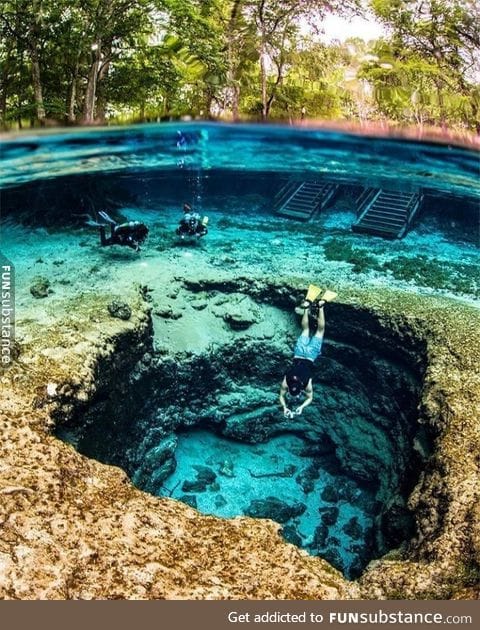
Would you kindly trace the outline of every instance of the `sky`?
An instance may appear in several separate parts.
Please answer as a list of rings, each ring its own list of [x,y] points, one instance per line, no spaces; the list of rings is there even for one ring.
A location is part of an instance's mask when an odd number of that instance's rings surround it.
[[[366,41],[377,38],[385,34],[383,27],[372,18],[368,20],[360,17],[345,18],[332,14],[326,16],[322,22],[322,29],[325,32],[319,36],[319,40],[329,43],[334,40],[344,41],[351,37],[360,37]],[[307,25],[305,25],[305,30],[309,30]]]

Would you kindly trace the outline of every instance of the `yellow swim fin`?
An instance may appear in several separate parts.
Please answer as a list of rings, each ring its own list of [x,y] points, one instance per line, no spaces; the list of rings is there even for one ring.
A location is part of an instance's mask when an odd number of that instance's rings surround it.
[[[204,216],[201,222],[205,227],[207,225],[209,220],[208,216]]]
[[[330,302],[334,300],[338,295],[337,293],[330,290],[326,290],[323,295],[320,299],[326,302]]]
[[[314,302],[316,298],[317,299],[320,294],[322,290],[320,287],[316,286],[317,285],[310,284],[305,298],[307,301]]]

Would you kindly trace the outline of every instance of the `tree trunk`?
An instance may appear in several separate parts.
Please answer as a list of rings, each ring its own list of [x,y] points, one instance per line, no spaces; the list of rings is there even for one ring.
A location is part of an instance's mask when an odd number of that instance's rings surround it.
[[[97,86],[101,55],[101,42],[97,41],[95,44],[96,48],[92,51],[94,56],[88,75],[87,84],[85,95],[83,117],[83,124],[93,124],[95,119],[95,110]]]
[[[233,85],[232,88],[232,116],[234,121],[238,121],[239,119],[239,107],[240,93],[240,89],[238,85]]]
[[[45,126],[45,121],[46,115],[44,106],[40,70],[40,65],[36,53],[32,54],[32,79],[36,112],[37,118],[41,126]]]
[[[97,81],[97,99],[95,117],[95,123],[105,124],[106,118],[107,100],[106,96],[105,91],[102,87],[102,83],[103,79],[107,76],[110,64],[110,61],[106,61],[100,66]]]
[[[266,54],[265,48],[265,44],[262,33],[262,39],[260,53],[260,72],[261,84],[262,106],[262,120],[265,121],[268,116],[267,91],[267,77],[265,60]]]
[[[238,121],[239,117],[239,109],[240,89],[238,84],[235,79],[236,78],[235,65],[235,47],[236,37],[235,33],[237,24],[237,20],[241,6],[241,0],[235,0],[232,7],[228,28],[228,39],[227,58],[228,62],[227,73],[227,84],[230,88],[231,96],[232,117],[234,121]]]
[[[66,120],[67,124],[73,124],[76,122],[75,109],[77,89],[77,79],[78,78],[74,77],[71,82],[67,99],[66,108]]]
[[[44,126],[46,117],[43,99],[43,93],[41,79],[40,59],[39,54],[39,47],[41,10],[41,2],[34,2],[32,7],[33,11],[32,17],[29,26],[27,38],[27,44],[30,57],[32,77],[32,83],[36,113],[36,116],[41,126]]]
[[[3,130],[7,130],[6,114],[7,110],[7,97],[6,90],[4,89],[1,94],[0,101],[1,122],[1,126]]]

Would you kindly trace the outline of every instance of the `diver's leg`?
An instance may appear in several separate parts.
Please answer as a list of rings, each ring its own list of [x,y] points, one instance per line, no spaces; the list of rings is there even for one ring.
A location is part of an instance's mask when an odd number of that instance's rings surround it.
[[[320,301],[319,304],[317,318],[317,328],[315,334],[315,336],[324,338],[323,337],[325,328],[325,322],[324,309],[323,307],[325,303],[324,301]]]
[[[302,332],[302,334],[308,334],[309,332],[309,307],[303,307],[304,309],[301,322]]]
[[[101,246],[105,246],[109,244],[108,243],[105,233],[105,228],[104,226],[100,226],[99,229],[100,236],[100,240]]]

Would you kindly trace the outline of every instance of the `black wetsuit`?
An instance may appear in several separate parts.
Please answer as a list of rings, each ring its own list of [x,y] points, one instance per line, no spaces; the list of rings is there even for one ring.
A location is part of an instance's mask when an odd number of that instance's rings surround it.
[[[197,213],[188,213],[182,218],[178,227],[176,233],[181,236],[195,236],[200,237],[206,235],[208,231],[207,227],[201,222],[201,216]]]
[[[111,232],[109,237],[106,236],[105,231],[105,226],[100,226],[100,238],[102,247],[116,244],[123,246],[127,246],[138,251],[140,243],[143,243],[148,233],[148,229],[143,223],[136,221],[131,221],[126,223],[113,225],[110,226]]]

